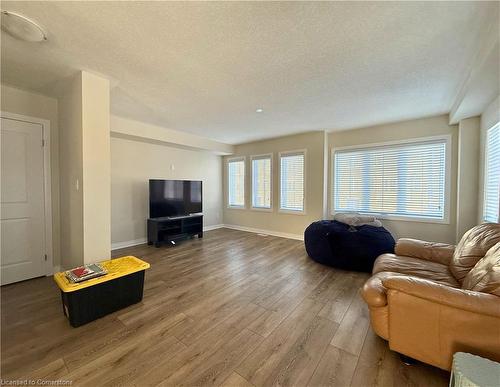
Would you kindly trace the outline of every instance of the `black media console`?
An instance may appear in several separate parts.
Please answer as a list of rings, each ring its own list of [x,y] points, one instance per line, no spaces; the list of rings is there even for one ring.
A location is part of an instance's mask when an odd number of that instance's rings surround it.
[[[172,244],[196,235],[201,239],[203,236],[203,215],[188,215],[190,216],[169,217],[149,218],[147,222],[148,242],[149,246],[153,244],[159,248],[162,242],[167,242]]]

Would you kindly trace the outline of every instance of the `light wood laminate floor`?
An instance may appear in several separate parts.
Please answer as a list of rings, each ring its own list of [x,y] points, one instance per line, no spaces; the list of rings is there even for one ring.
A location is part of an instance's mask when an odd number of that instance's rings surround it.
[[[389,350],[387,343],[371,331],[367,309],[360,296],[359,291],[368,274],[336,270],[316,263],[307,257],[302,242],[226,229],[205,232],[205,238],[189,240],[175,247],[156,248],[143,245],[115,251],[113,256],[134,255],[152,264],[146,275],[144,297],[142,302],[78,328],[72,328],[63,315],[59,291],[51,277],[36,279],[2,287],[1,367],[3,379],[19,379],[72,380],[73,386],[130,385],[179,385],[268,386],[275,385],[320,386],[446,386],[449,373],[421,364],[406,366],[401,363],[397,354]]]

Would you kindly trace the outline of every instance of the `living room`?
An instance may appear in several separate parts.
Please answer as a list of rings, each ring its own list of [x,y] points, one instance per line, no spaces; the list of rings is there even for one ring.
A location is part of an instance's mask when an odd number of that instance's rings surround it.
[[[500,353],[500,209],[500,19],[499,2],[38,2],[3,1],[1,41],[2,192],[1,327],[1,383],[79,385],[284,385],[337,386],[446,385],[467,379],[476,385],[498,385]],[[91,273],[96,278],[75,278],[70,275]]]

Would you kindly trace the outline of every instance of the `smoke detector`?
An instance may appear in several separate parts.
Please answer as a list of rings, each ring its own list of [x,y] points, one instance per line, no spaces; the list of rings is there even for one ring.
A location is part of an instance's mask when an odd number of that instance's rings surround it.
[[[47,40],[47,35],[42,27],[38,23],[31,19],[18,13],[1,10],[1,25],[2,29],[14,37],[21,40],[31,42],[41,42]]]

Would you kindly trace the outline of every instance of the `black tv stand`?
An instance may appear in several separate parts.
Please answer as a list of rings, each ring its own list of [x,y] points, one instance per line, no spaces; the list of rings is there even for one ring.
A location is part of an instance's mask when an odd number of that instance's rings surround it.
[[[148,244],[156,247],[160,247],[163,242],[174,244],[182,240],[196,236],[199,238],[203,238],[203,215],[199,214],[195,214],[193,215],[171,217],[149,218],[147,224]]]

